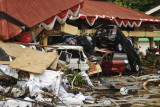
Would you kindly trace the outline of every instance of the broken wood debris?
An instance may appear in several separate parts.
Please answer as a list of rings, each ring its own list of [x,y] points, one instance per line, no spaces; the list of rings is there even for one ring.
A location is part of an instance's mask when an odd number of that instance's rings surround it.
[[[45,71],[51,64],[56,58],[58,56],[54,53],[52,52],[46,53],[41,51],[33,50],[35,49],[25,48],[25,50],[12,62],[11,62],[9,66],[16,69],[29,72],[36,73],[41,73]]]
[[[12,43],[5,43],[1,41],[0,42],[0,47],[10,56],[14,58],[18,57],[20,53],[21,54],[24,50],[20,45]]]

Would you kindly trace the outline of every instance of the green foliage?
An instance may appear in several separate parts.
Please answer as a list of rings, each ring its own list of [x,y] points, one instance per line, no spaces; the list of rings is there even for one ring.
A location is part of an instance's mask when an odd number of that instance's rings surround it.
[[[107,1],[118,5],[121,6],[129,8],[143,12],[145,12],[159,5],[160,5],[160,0],[105,0]]]
[[[76,80],[75,78],[73,85],[76,86],[82,86],[86,85],[87,82],[86,82],[85,78],[81,75],[77,73],[76,73],[72,75],[68,75],[67,78],[70,84],[71,84],[75,76],[76,76]]]
[[[156,58],[154,53],[151,53],[146,56],[146,60],[148,61],[150,65],[153,65],[155,61],[155,57]]]
[[[143,66],[151,66],[155,64],[156,58],[155,54],[154,53],[150,53],[146,55],[145,59],[141,60],[142,67]]]

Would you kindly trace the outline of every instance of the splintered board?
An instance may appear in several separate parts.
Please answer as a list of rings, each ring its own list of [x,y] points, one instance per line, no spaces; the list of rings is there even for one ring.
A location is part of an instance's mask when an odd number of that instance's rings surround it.
[[[56,58],[54,61],[50,66],[49,68],[53,70],[56,70],[59,58],[58,54]]]
[[[51,64],[56,59],[57,55],[54,53],[53,52],[47,53],[41,51],[33,50],[35,49],[25,48],[24,52],[23,52],[12,62],[11,62],[9,66],[16,69],[25,71],[35,73],[43,73]]]
[[[0,47],[10,56],[15,58],[16,57],[21,54],[24,50],[25,49],[20,46],[20,45],[12,43],[5,43],[1,41],[0,42]]]

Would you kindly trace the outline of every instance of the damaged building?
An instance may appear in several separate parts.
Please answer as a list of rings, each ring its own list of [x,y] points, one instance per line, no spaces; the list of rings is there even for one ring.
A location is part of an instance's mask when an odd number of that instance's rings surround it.
[[[149,38],[151,48],[153,47],[153,37],[157,37],[160,36],[160,32],[153,32],[156,25],[160,23],[160,19],[152,16],[146,15],[142,13],[115,5],[104,1],[86,0],[54,1],[56,0],[26,0],[25,5],[23,0],[0,0],[0,81],[0,106],[5,107],[13,107],[17,106],[22,107],[39,107],[57,106],[74,107],[81,106],[86,107],[103,106],[118,107],[123,106],[132,107],[143,106],[141,107],[154,106],[159,106],[159,90],[160,78],[159,73],[160,59],[156,49],[151,49],[148,56],[142,57],[137,49],[138,47],[138,38],[146,37]]]

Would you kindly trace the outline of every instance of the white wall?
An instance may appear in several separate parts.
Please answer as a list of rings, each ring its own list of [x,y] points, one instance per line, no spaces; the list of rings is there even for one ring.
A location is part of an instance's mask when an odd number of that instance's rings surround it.
[[[142,48],[139,48],[139,51],[143,52],[146,56],[146,48],[147,50],[150,46],[148,41],[145,41],[141,42],[143,41],[140,42],[139,40],[138,45],[139,46]],[[153,46],[155,46],[155,43],[153,43]]]

